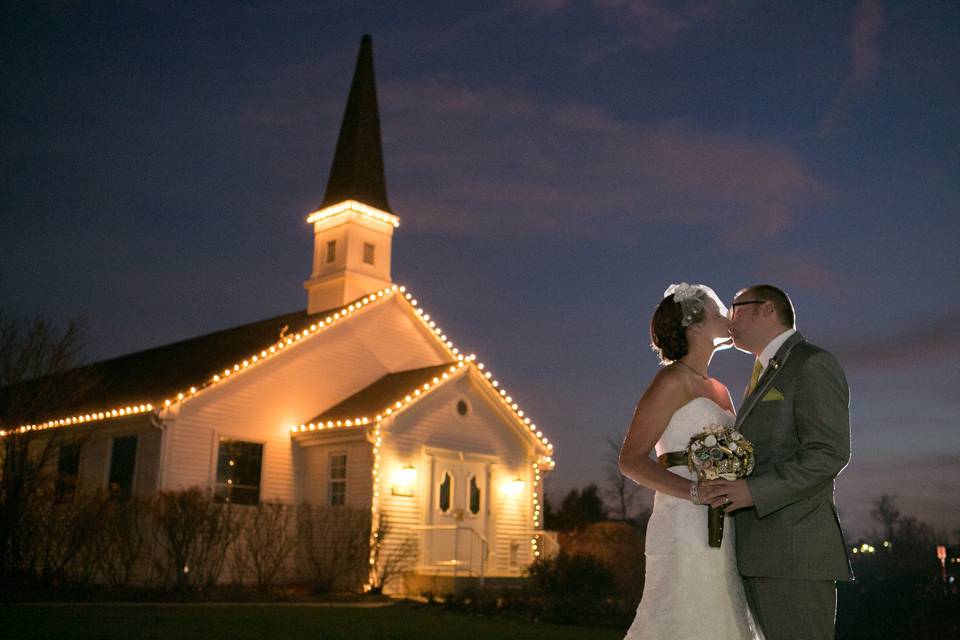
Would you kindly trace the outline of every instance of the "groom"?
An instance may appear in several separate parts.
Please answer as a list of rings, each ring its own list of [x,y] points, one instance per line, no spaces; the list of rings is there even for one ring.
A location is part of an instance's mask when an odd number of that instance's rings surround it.
[[[754,372],[735,425],[754,445],[756,464],[752,476],[731,482],[721,480],[701,483],[700,499],[735,514],[737,561],[751,608],[767,640],[823,640],[835,638],[836,581],[853,579],[834,499],[834,480],[850,458],[849,393],[843,370],[833,355],[807,342],[795,329],[794,308],[788,296],[780,289],[766,284],[740,290],[730,308],[731,332],[736,347],[755,356]]]

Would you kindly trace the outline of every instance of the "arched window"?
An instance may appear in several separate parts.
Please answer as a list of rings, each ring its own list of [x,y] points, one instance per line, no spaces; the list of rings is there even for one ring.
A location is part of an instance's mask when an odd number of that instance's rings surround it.
[[[449,513],[451,506],[452,486],[453,480],[451,475],[448,471],[444,471],[439,485],[438,498],[438,508],[443,513]]]
[[[477,515],[480,513],[481,505],[481,490],[476,476],[471,476],[469,484],[469,509],[472,515]]]

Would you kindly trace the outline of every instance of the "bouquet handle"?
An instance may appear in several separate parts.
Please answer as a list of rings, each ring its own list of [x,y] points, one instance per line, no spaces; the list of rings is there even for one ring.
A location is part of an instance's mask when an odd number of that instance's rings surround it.
[[[710,547],[716,548],[720,548],[722,543],[723,535],[724,520],[725,514],[723,508],[708,507],[708,543]]]

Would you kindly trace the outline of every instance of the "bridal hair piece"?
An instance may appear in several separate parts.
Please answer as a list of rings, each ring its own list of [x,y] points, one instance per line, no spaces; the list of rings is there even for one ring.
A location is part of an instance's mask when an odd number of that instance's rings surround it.
[[[721,315],[726,316],[727,310],[724,304],[710,287],[700,284],[693,285],[683,282],[683,283],[670,285],[664,293],[664,297],[673,296],[673,301],[680,305],[682,314],[681,324],[684,328],[699,321],[707,300],[712,299],[716,304]]]

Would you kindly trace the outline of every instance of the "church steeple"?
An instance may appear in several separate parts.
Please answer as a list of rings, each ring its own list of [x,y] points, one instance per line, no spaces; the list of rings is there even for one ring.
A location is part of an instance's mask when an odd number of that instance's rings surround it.
[[[321,209],[348,199],[355,200],[384,211],[392,213],[387,197],[373,61],[372,40],[371,35],[363,35],[360,49],[331,168]]]
[[[308,313],[315,313],[342,305],[391,285],[391,249],[393,229],[399,225],[399,219],[393,213],[387,200],[379,118],[374,75],[371,37],[364,34],[339,135],[323,202],[318,210],[309,215],[306,222],[314,224],[315,242],[311,277],[303,284],[308,293]]]

